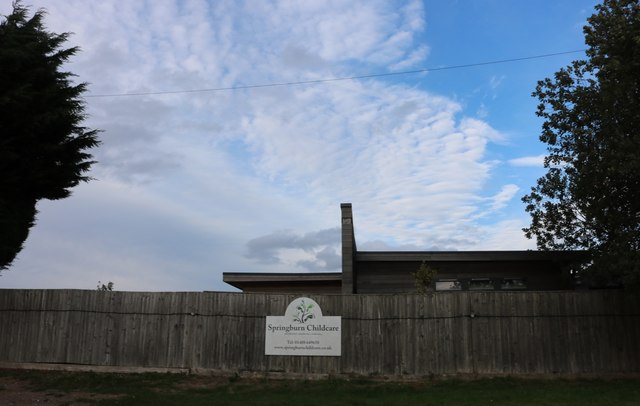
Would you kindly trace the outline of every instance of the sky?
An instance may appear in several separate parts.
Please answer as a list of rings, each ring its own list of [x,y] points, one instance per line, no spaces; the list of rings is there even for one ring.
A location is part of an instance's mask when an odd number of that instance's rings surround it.
[[[76,73],[78,82],[87,82],[85,126],[100,129],[101,146],[91,151],[98,162],[91,170],[93,181],[77,186],[69,199],[38,202],[38,219],[14,265],[0,274],[0,288],[62,288],[95,289],[98,282],[113,281],[115,290],[146,291],[235,291],[222,281],[222,272],[340,272],[340,203],[352,202],[358,250],[535,250],[535,241],[527,240],[522,231],[530,222],[521,199],[544,173],[542,163],[546,148],[538,139],[542,122],[535,114],[537,102],[531,95],[537,83],[573,60],[584,58],[583,26],[598,2],[589,0],[315,1],[156,0],[140,1],[33,0],[23,2],[33,10],[47,8],[45,23],[49,31],[73,33],[66,44],[82,48],[63,69]],[[500,63],[491,62],[558,53],[562,55]],[[10,1],[0,2],[0,15],[11,13]],[[255,86],[314,81],[306,84]],[[328,82],[324,79],[361,77]]]

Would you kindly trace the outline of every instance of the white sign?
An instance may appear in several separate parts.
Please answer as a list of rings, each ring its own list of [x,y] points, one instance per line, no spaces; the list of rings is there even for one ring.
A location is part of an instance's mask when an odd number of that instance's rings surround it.
[[[341,356],[341,316],[323,316],[319,305],[312,299],[305,297],[294,299],[288,306],[284,316],[266,316],[265,345],[265,355],[318,356]]]

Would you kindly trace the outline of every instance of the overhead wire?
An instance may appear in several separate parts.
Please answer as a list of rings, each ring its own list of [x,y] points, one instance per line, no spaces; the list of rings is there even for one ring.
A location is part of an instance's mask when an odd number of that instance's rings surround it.
[[[473,312],[436,316],[421,315],[415,316],[378,316],[370,317],[343,315],[341,320],[370,322],[412,320],[421,321],[455,319],[468,319],[475,320],[489,318],[527,319],[558,318],[588,318],[639,317],[640,313],[632,312],[623,314],[615,313],[599,313],[587,312],[576,314],[556,313],[518,314],[480,313]],[[0,308],[0,313],[74,313],[78,313],[102,315],[141,316],[219,318],[262,319],[267,315],[260,312],[252,314],[242,313],[228,313],[224,312],[202,313],[195,311],[177,311],[157,312],[153,311],[143,312],[136,311],[102,310],[79,308],[13,308]]]
[[[522,57],[465,64],[413,70],[362,75],[299,81],[247,85],[241,85],[226,87],[206,88],[179,90],[153,91],[145,92],[117,93],[95,94],[89,94],[83,96],[86,98],[128,97],[135,96],[143,96],[196,93],[214,92],[240,90],[302,85],[326,83],[332,82],[374,78],[407,75],[440,71],[468,68],[506,63],[545,58],[583,52],[587,49],[576,50]]]

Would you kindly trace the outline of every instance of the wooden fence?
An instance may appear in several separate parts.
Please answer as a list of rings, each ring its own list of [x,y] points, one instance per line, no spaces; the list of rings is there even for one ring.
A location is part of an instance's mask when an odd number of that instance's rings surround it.
[[[163,369],[179,368],[194,371],[212,371],[299,374],[320,374],[410,377],[457,374],[495,375],[500,374],[611,374],[640,372],[640,298],[620,291],[551,292],[439,292],[428,296],[408,295],[308,295],[320,305],[325,316],[342,316],[342,357],[264,356],[265,316],[281,316],[295,295],[175,292],[171,293],[105,292],[78,290],[0,290],[0,365],[37,364],[55,364]]]

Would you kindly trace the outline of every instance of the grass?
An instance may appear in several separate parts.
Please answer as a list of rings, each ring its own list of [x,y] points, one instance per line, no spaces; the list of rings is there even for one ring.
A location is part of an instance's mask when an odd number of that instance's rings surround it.
[[[0,378],[10,378],[22,381],[32,390],[50,394],[54,397],[62,393],[80,392],[84,394],[115,395],[106,398],[98,396],[82,398],[83,402],[100,405],[173,405],[178,404],[201,405],[350,405],[488,405],[633,405],[640,404],[640,379],[590,380],[544,380],[505,378],[482,379],[469,381],[452,379],[411,383],[384,383],[373,381],[332,379],[316,381],[292,380],[281,381],[164,374],[115,374],[37,371],[0,370]],[[0,390],[0,400],[4,391]]]

